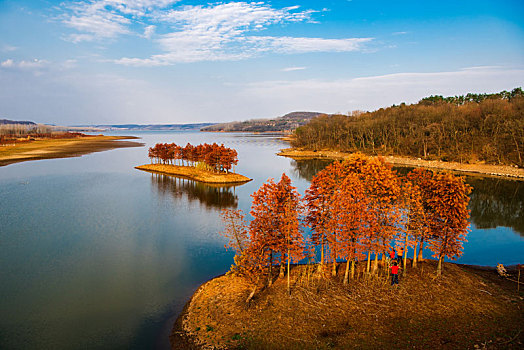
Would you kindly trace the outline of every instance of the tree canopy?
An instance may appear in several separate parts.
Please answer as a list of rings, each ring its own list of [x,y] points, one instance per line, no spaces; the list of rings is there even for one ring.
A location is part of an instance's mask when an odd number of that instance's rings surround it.
[[[250,213],[253,219],[241,229],[243,218],[241,213],[224,212],[223,217],[227,223],[236,218],[236,225],[227,224],[225,234],[230,240],[229,244],[238,251],[242,245],[241,257],[235,258],[235,271],[240,271],[255,284],[265,279],[270,286],[273,278],[272,267],[280,264],[280,277],[284,276],[284,263],[288,264],[288,279],[290,260],[298,261],[306,257],[311,261],[316,261],[316,256],[320,255],[318,272],[323,273],[326,262],[331,261],[331,274],[336,277],[338,262],[345,261],[346,265],[343,282],[348,284],[349,278],[354,278],[355,261],[367,259],[366,272],[373,275],[378,268],[379,255],[384,261],[391,249],[395,248],[402,252],[404,271],[406,267],[408,248],[413,248],[413,267],[421,257],[421,251],[427,246],[439,260],[437,274],[441,274],[443,258],[455,259],[462,254],[463,246],[469,227],[469,212],[467,208],[471,187],[466,184],[463,178],[447,173],[437,173],[417,168],[402,178],[380,157],[369,157],[362,154],[355,154],[342,161],[333,163],[314,176],[302,200],[285,173],[277,184],[271,178],[252,195],[253,201]],[[304,237],[300,222],[312,230],[310,241]],[[319,254],[313,254],[311,249],[316,249]],[[231,235],[233,226],[237,235]],[[375,261],[371,267],[371,256]]]
[[[206,143],[194,146],[189,143],[184,147],[177,145],[174,143],[169,144],[165,143],[158,143],[153,147],[149,148],[148,155],[152,162],[155,161],[159,163],[168,164],[178,161],[183,165],[194,166],[203,165],[214,171],[218,172],[222,171],[229,172],[233,165],[238,164],[237,151],[215,143],[211,144]]]

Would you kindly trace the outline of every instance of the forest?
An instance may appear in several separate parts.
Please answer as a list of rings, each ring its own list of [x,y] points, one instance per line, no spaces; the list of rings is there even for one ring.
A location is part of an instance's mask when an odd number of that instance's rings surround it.
[[[454,161],[464,163],[484,162],[490,164],[503,164],[524,167],[524,94],[522,88],[515,88],[511,92],[505,91],[494,94],[470,94],[452,97],[433,96],[427,97],[412,105],[400,104],[370,112],[354,112],[349,115],[324,115],[314,118],[307,124],[296,129],[292,146],[314,150],[331,149],[347,152],[359,151],[370,155],[394,155],[415,157],[431,160]]]
[[[217,172],[225,172],[229,173],[232,167],[238,163],[237,151],[215,143],[211,144],[202,144],[194,146],[189,143],[184,147],[177,145],[174,143],[169,144],[165,143],[158,143],[153,147],[149,148],[148,155],[152,163],[155,162],[165,164],[176,164],[178,162],[183,166],[191,166]]]
[[[253,219],[248,224],[242,211],[226,209],[221,213],[225,226],[223,234],[228,240],[228,247],[235,251],[234,263],[230,272],[245,277],[253,286],[253,291],[247,300],[251,299],[258,287],[271,285],[273,278],[273,268],[279,268],[279,277],[284,277],[287,264],[288,293],[289,289],[290,262],[303,262],[318,266],[320,274],[336,276],[339,263],[345,262],[342,283],[346,284],[355,277],[355,264],[364,264],[367,275],[377,274],[380,266],[387,269],[390,253],[393,249],[401,256],[403,271],[407,271],[408,257],[408,248],[412,248],[411,266],[415,268],[421,259],[424,247],[429,248],[438,260],[437,275],[442,274],[442,262],[444,258],[455,259],[461,255],[469,226],[469,212],[467,208],[471,187],[464,182],[464,178],[447,173],[435,173],[421,168],[412,170],[407,176],[399,176],[381,157],[373,158],[357,152],[342,162],[334,162],[316,175],[302,198],[284,173],[278,183],[271,178],[254,193],[250,214]],[[304,235],[306,226],[311,230],[311,235]]]

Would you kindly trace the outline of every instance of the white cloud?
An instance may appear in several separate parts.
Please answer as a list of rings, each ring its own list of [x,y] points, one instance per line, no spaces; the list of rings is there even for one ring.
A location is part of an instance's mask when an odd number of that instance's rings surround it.
[[[18,47],[9,45],[4,45],[1,50],[1,51],[6,52],[10,52],[18,50]]]
[[[5,114],[14,118],[67,125],[73,124],[152,123],[171,123],[195,121],[220,121],[243,120],[255,117],[272,117],[298,110],[307,110],[331,113],[338,112],[346,113],[352,110],[372,110],[394,104],[416,102],[426,96],[437,94],[447,96],[464,94],[470,92],[496,92],[521,86],[524,79],[524,69],[497,68],[469,69],[445,72],[421,73],[401,73],[350,79],[328,80],[313,79],[294,81],[287,80],[267,81],[245,84],[183,84],[179,86],[167,86],[132,78],[128,78],[115,74],[91,74],[62,69],[59,64],[52,65],[40,76],[27,69],[13,69],[19,62],[4,60],[0,65],[0,104]]]
[[[75,43],[83,41],[91,41],[103,39],[113,39],[120,35],[132,33],[130,25],[138,23],[137,19],[141,18],[160,8],[164,8],[179,1],[180,0],[93,0],[89,1],[81,1],[68,4],[65,4],[65,13],[60,18],[65,25],[78,31],[79,33],[68,35],[67,39]],[[151,33],[151,29],[146,26],[144,34]]]
[[[157,14],[156,20],[170,24],[176,31],[160,36],[156,41],[164,52],[144,59],[138,58],[122,58],[114,61],[120,64],[142,66],[153,66],[168,65],[183,62],[234,60],[244,59],[268,52],[287,54],[314,52],[346,52],[360,50],[362,44],[371,40],[370,38],[359,38],[337,39],[286,37],[260,36],[252,35],[265,29],[271,25],[311,20],[311,15],[316,11],[310,10],[298,11],[298,6],[276,9],[264,3],[229,2],[203,6],[186,6]]]
[[[0,66],[5,68],[9,68],[14,66],[14,61],[12,59],[8,59],[0,63]]]
[[[34,59],[30,61],[20,60],[22,61],[15,61],[12,59],[8,59],[0,63],[0,67],[5,68],[9,68],[24,69],[31,70],[46,67],[49,63],[49,62],[45,60]]]
[[[156,28],[156,26],[152,25],[148,25],[150,26],[145,27],[143,37],[147,39],[151,39],[151,38],[155,32]]]
[[[107,1],[95,1],[93,2],[80,2],[72,4],[68,9],[73,13],[63,20],[64,24],[82,33],[78,34],[73,34],[69,36],[70,40],[76,43],[82,41],[90,41],[102,38],[113,38],[121,34],[129,34],[127,27],[131,20],[116,12],[106,9]]]
[[[315,79],[292,81],[267,81],[247,84],[240,98],[244,99],[248,103],[255,103],[263,109],[259,114],[264,115],[276,115],[295,110],[308,110],[323,111],[328,113],[345,112],[352,110],[372,110],[403,102],[414,103],[427,96],[434,95],[454,96],[472,92],[486,93],[512,89],[521,85],[524,80],[524,69],[501,68],[491,67],[475,67],[475,69],[466,68],[457,71],[424,73],[402,73],[331,81]]]
[[[361,44],[372,40],[372,38],[360,38],[338,39],[311,38],[299,37],[262,37],[255,36],[246,38],[248,42],[253,43],[259,52],[268,51],[287,54],[289,54],[316,52],[346,52],[357,51],[361,49]]]
[[[307,68],[305,67],[288,67],[284,68],[280,71],[286,72],[295,71],[304,70]]]
[[[79,32],[68,35],[67,39],[75,43],[105,39],[113,39],[120,35],[133,34],[150,40],[159,25],[168,30],[165,34],[155,35],[155,40],[162,52],[146,58],[126,57],[114,60],[118,64],[141,66],[159,66],[187,62],[237,60],[256,56],[262,53],[296,54],[312,52],[347,52],[361,50],[363,45],[372,38],[344,38],[340,39],[262,36],[257,34],[270,26],[301,22],[313,22],[312,15],[318,11],[307,9],[303,10],[298,6],[291,6],[279,9],[263,2],[221,2],[204,5],[172,7],[178,0],[135,0],[131,1],[117,0],[93,0],[73,3],[67,6],[67,13],[62,19],[63,23]]]

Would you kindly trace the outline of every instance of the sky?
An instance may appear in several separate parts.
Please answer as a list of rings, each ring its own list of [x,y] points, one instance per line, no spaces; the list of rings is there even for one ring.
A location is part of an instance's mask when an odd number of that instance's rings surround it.
[[[246,2],[242,1],[128,0],[0,0],[0,118],[61,125],[224,122],[257,118],[273,118],[294,111],[310,111],[345,114],[355,110],[374,110],[403,102],[414,103],[429,95],[453,96],[470,92],[487,93],[524,87],[524,1],[475,1],[329,0],[317,1],[295,0]]]

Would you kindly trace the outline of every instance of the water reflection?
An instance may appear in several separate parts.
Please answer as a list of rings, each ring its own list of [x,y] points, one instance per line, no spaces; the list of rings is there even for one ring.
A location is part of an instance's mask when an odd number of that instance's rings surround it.
[[[519,181],[498,179],[494,178],[466,177],[467,181],[474,189],[472,193],[469,207],[471,211],[471,220],[477,227],[482,229],[495,228],[499,226],[510,227],[524,237],[524,183]]]
[[[291,165],[293,169],[293,174],[297,177],[303,178],[308,181],[311,181],[313,176],[317,174],[320,171],[333,162],[333,160],[321,159],[311,159],[309,160],[291,160]]]
[[[178,200],[184,197],[190,202],[196,201],[207,209],[218,209],[229,208],[236,209],[238,205],[238,197],[235,191],[235,186],[219,185],[211,185],[187,179],[174,177],[166,175],[153,173],[151,176],[152,183],[156,185],[159,193],[163,195],[169,194]]]
[[[511,228],[522,236],[524,236],[524,183],[520,181],[486,177],[472,176],[466,176],[466,182],[473,187],[469,207],[471,211],[471,222],[479,229],[485,229],[496,228],[500,226]],[[291,161],[294,174],[299,177],[310,181],[315,174],[329,165],[332,161],[315,159],[317,160],[296,160]],[[405,175],[414,168],[406,167],[394,167],[401,176]]]

